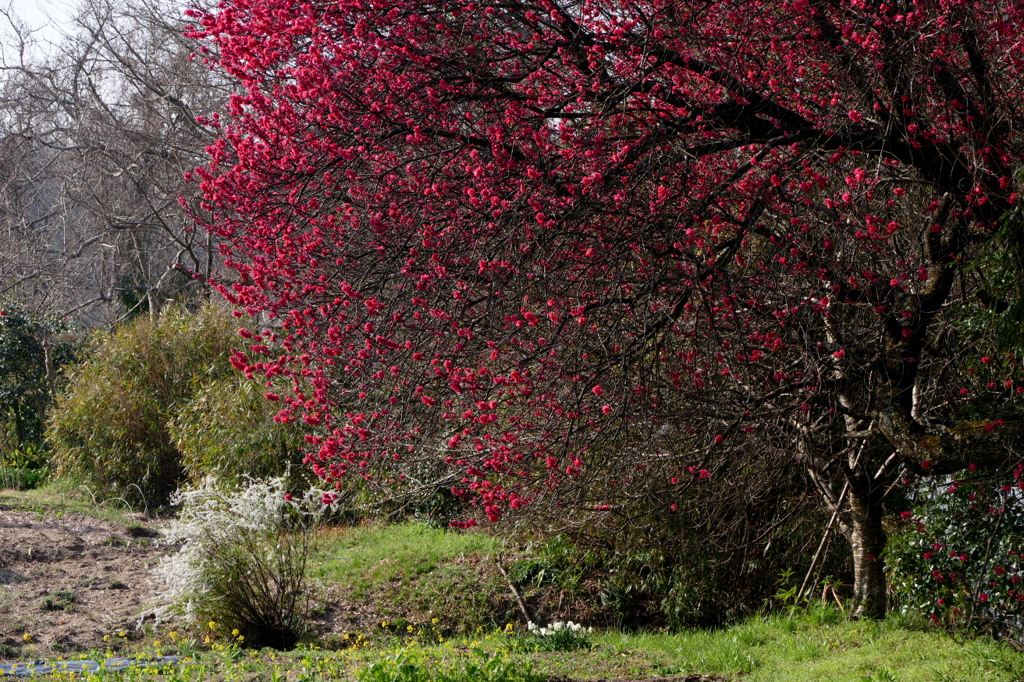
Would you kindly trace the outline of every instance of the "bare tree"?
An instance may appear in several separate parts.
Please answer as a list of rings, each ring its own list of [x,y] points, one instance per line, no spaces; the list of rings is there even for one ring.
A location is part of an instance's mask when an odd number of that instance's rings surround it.
[[[163,0],[134,0],[128,3],[89,0],[81,6],[73,27],[45,54],[33,47],[32,36],[9,12],[3,15],[13,29],[3,56],[2,96],[0,100],[0,279],[0,294],[42,307],[58,308],[97,325],[146,310],[154,315],[166,302],[196,293],[192,273],[204,280],[213,270],[215,248],[206,232],[192,230],[185,206],[194,204],[195,189],[184,176],[203,160],[205,146],[214,138],[198,117],[220,107],[229,93],[226,81],[194,57],[195,44],[184,36],[183,6]]]

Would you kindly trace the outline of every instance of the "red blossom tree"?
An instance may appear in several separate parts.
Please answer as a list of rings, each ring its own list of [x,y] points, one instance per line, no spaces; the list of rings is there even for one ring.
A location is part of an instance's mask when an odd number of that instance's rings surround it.
[[[973,461],[1002,461],[1015,434],[1019,371],[1004,354],[984,365],[961,321],[973,300],[998,307],[972,264],[996,239],[1018,202],[1016,171],[1022,156],[1024,2],[952,0],[525,0],[375,1],[225,0],[214,14],[196,14],[195,35],[216,44],[220,67],[241,83],[208,166],[197,171],[227,264],[242,276],[224,295],[250,312],[279,319],[280,330],[235,357],[247,373],[305,375],[315,389],[279,398],[312,426],[310,462],[328,480],[387,461],[393,476],[426,457],[451,469],[455,493],[475,498],[490,519],[542,496],[558,496],[566,513],[605,513],[639,487],[697,486],[785,466],[803,468],[836,517],[853,550],[858,614],[880,615],[886,608],[882,498],[902,476],[952,472]]]

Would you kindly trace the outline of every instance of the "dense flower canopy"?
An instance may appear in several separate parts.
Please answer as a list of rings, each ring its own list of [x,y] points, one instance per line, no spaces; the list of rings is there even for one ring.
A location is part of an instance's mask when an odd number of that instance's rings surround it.
[[[196,35],[216,43],[221,67],[245,88],[233,99],[209,167],[197,170],[227,264],[242,276],[224,294],[250,312],[279,319],[281,332],[256,341],[235,363],[250,373],[307,375],[313,388],[281,399],[313,427],[311,461],[329,479],[385,461],[430,456],[459,470],[455,490],[481,500],[490,518],[546,492],[571,488],[588,503],[608,503],[624,481],[691,481],[731,470],[724,453],[777,453],[808,469],[834,504],[839,483],[879,473],[862,487],[865,501],[902,466],[939,470],[957,434],[926,437],[981,391],[995,404],[1012,404],[1017,377],[1000,358],[997,383],[964,373],[965,348],[954,341],[957,317],[977,286],[964,272],[1019,201],[1014,173],[1022,158],[1024,4],[1016,0],[827,0],[674,2],[670,0],[372,1],[226,0],[214,14],[197,14]]]

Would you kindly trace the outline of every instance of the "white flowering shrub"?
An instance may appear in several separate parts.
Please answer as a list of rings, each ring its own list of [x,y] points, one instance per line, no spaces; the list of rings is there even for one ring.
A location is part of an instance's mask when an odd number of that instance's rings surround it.
[[[172,496],[172,503],[181,507],[180,514],[166,533],[167,542],[181,545],[179,552],[164,559],[155,571],[166,585],[165,600],[186,619],[195,622],[214,621],[239,632],[238,641],[256,647],[292,648],[306,631],[311,600],[306,564],[313,550],[314,533],[324,512],[323,491],[310,490],[296,499],[285,493],[285,478],[250,480],[240,487],[221,488],[215,478],[207,477],[196,487],[179,491]]]
[[[590,636],[593,632],[593,628],[587,628],[571,621],[557,621],[547,626],[539,626],[532,622],[528,623],[528,638],[524,644],[523,648],[533,651],[570,651],[594,648]]]

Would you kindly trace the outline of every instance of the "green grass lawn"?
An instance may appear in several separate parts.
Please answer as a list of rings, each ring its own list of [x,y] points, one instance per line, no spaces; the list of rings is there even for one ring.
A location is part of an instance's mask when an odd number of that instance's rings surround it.
[[[443,564],[468,555],[485,555],[496,551],[500,543],[494,538],[480,533],[457,533],[415,522],[389,526],[343,528],[331,529],[323,536],[324,547],[313,573],[316,578],[337,582],[359,590],[365,590],[399,579],[410,579],[429,573]]]
[[[1024,656],[1005,645],[984,640],[958,643],[941,631],[930,630],[896,616],[881,622],[849,622],[831,610],[816,609],[796,615],[754,618],[738,626],[718,631],[669,634],[633,634],[611,631],[590,635],[592,649],[530,653],[529,635],[500,632],[430,644],[410,638],[389,637],[336,652],[307,648],[285,653],[249,652],[231,648],[193,651],[194,659],[170,668],[78,675],[75,680],[123,680],[161,679],[173,682],[213,677],[223,680],[307,681],[345,678],[366,682],[537,682],[552,675],[584,679],[620,677],[636,679],[694,674],[716,674],[737,682],[926,682],[1009,682],[1024,679]],[[167,653],[151,647],[138,653]]]
[[[637,633],[607,630],[588,635],[590,647],[569,651],[543,651],[520,624],[508,632],[494,612],[495,596],[508,597],[508,589],[492,558],[502,548],[499,540],[479,532],[452,532],[415,522],[388,526],[327,529],[312,567],[315,580],[339,585],[348,599],[389,600],[421,615],[399,627],[381,628],[378,622],[329,642],[315,640],[294,652],[248,651],[215,640],[205,645],[203,632],[183,632],[170,640],[167,631],[149,632],[118,655],[187,655],[189,661],[161,670],[140,668],[121,673],[79,674],[74,680],[191,680],[195,679],[297,681],[346,678],[366,682],[536,682],[548,676],[637,679],[694,674],[717,675],[736,682],[858,682],[977,681],[1010,682],[1024,679],[1024,655],[1004,644],[985,639],[959,641],[925,623],[897,615],[880,622],[847,620],[836,608],[815,607],[794,613],[755,617],[733,627],[712,631]],[[49,514],[80,513],[118,517],[119,513],[50,487],[26,492],[0,491],[0,504]],[[102,659],[112,652],[93,652],[72,657]]]
[[[391,630],[428,625],[435,618],[443,619],[442,630],[448,636],[473,632],[479,627],[488,630],[503,626],[510,618],[507,587],[502,581],[492,557],[501,546],[496,538],[477,532],[457,532],[413,522],[394,525],[329,529],[321,539],[322,549],[313,561],[312,574],[315,581],[336,586],[345,601],[372,603],[381,623],[387,623]]]
[[[880,622],[846,620],[838,611],[818,608],[794,617],[780,616],[754,619],[722,631],[637,635],[605,634],[598,639],[602,647],[620,651],[641,651],[656,658],[656,668],[665,673],[717,673],[750,682],[831,681],[840,682],[925,681],[1024,680],[1024,656],[1004,644],[981,639],[959,644],[947,634],[896,615]]]

